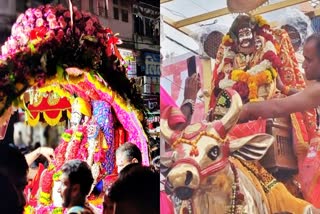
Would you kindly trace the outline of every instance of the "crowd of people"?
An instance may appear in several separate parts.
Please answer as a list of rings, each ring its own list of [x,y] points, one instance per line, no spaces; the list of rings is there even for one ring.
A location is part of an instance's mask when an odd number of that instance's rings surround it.
[[[118,171],[118,178],[114,183],[110,184],[108,190],[104,193],[103,214],[115,213],[119,214],[124,213],[131,213],[135,214],[144,213],[159,213],[160,208],[159,177],[159,172],[152,167],[142,165],[142,157],[139,148],[134,144],[127,142],[120,146],[116,152],[116,160]],[[27,184],[27,175],[31,164],[41,153],[50,161],[55,157],[52,149],[45,147],[41,147],[29,154],[23,155],[15,145],[11,144],[0,144],[0,188],[2,193],[0,196],[0,207],[1,213],[19,214],[23,213],[26,202],[24,194],[24,189]],[[68,161],[61,167],[62,173],[60,177],[61,185],[58,190],[63,200],[63,207],[67,209],[68,214],[76,213],[87,214],[92,214],[96,212],[87,201],[86,198],[92,189],[93,178],[90,166],[84,161],[75,159]]]

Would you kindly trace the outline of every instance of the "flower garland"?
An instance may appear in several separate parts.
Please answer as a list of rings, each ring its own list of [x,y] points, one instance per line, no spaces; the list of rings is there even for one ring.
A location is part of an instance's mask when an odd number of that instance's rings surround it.
[[[257,36],[262,37],[264,41],[264,46],[262,50],[262,56],[259,63],[255,65],[249,69],[245,71],[236,69],[231,69],[233,68],[234,58],[236,55],[236,43],[232,39],[229,33],[224,36],[222,40],[222,43],[224,47],[223,59],[221,60],[220,64],[216,65],[216,75],[214,81],[215,88],[222,88],[222,89],[230,87],[237,91],[245,103],[249,98],[249,101],[256,101],[258,97],[258,88],[263,85],[272,83],[278,75],[276,70],[281,71],[281,67],[282,63],[280,59],[277,54],[277,44],[274,38],[270,29],[270,26],[265,19],[258,15],[251,17],[252,21],[257,24]]]
[[[77,154],[80,147],[81,141],[83,140],[84,132],[83,127],[78,127],[75,132],[71,129],[66,130],[62,135],[60,144],[55,151],[55,156],[56,158],[53,163],[49,165],[48,169],[44,173],[42,180],[41,190],[39,198],[39,202],[43,205],[49,205],[51,202],[51,197],[53,182],[59,179],[61,173],[60,169],[64,162],[67,160],[75,159]],[[74,140],[73,138],[74,135]]]
[[[36,8],[31,8],[19,16],[13,26],[11,35],[1,48],[0,61],[0,96],[4,98],[0,100],[0,116],[13,104],[17,105],[21,102],[20,95],[25,92],[27,88],[34,86],[42,86],[47,84],[46,80],[51,79],[57,79],[57,75],[64,79],[68,79],[68,73],[64,70],[60,75],[55,67],[60,66],[64,68],[68,67],[87,68],[94,69],[105,81],[110,86],[112,90],[117,91],[126,101],[130,101],[138,110],[145,111],[142,100],[137,94],[132,84],[126,76],[125,72],[121,72],[119,67],[113,68],[113,62],[119,60],[123,63],[122,58],[117,48],[117,45],[123,43],[111,29],[103,27],[100,23],[99,19],[88,12],[80,11],[75,7],[70,7],[73,11],[60,5],[55,6],[51,5],[47,5]]]
[[[239,82],[237,81],[243,82],[247,84],[249,89],[249,97],[250,101],[256,101],[258,97],[258,90],[259,86],[266,84],[270,84],[277,76],[277,71],[276,73],[275,69],[271,68],[253,75],[248,72],[242,71],[244,70],[233,70],[231,74],[231,80]]]

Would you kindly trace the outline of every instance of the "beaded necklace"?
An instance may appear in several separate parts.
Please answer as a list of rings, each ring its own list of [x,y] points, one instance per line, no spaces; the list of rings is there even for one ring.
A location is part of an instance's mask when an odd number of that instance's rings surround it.
[[[240,192],[239,179],[238,173],[234,164],[230,162],[230,164],[232,171],[234,175],[234,181],[232,185],[232,189],[231,200],[230,206],[226,214],[241,214],[243,213],[243,209],[244,195]]]

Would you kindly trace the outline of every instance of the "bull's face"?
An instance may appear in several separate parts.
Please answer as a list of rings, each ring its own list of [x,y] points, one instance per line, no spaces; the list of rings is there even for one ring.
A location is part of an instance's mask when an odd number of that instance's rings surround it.
[[[191,198],[195,190],[197,190],[206,180],[208,174],[218,174],[225,167],[228,162],[228,142],[223,140],[214,128],[210,125],[206,125],[198,123],[187,127],[179,139],[175,142],[177,154],[177,160],[174,164],[173,167],[167,176],[166,187],[166,191],[169,193],[173,193],[182,200],[185,200]],[[215,177],[211,175],[211,179],[215,179]]]
[[[167,120],[161,120],[161,132],[164,137],[172,146],[175,150],[176,154],[167,177],[165,188],[167,193],[176,195],[179,199],[184,200],[190,199],[197,193],[201,194],[204,191],[214,191],[214,189],[221,191],[226,191],[229,187],[225,186],[226,179],[230,179],[230,173],[228,174],[229,167],[227,167],[229,162],[228,158],[230,152],[234,152],[235,156],[242,158],[247,157],[251,159],[258,159],[263,156],[273,141],[273,137],[265,134],[259,134],[235,140],[229,143],[226,137],[227,132],[236,124],[241,109],[242,103],[240,96],[232,91],[227,90],[231,100],[231,105],[228,112],[219,120],[208,123],[206,122],[198,123],[187,126],[182,132],[174,131],[169,128]],[[245,153],[249,151],[249,155]]]

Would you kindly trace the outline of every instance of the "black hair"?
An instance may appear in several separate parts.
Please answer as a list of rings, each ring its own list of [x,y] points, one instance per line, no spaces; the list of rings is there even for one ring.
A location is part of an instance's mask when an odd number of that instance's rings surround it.
[[[71,185],[75,184],[79,184],[80,186],[80,192],[84,195],[82,196],[86,196],[90,193],[91,187],[93,183],[93,178],[90,167],[89,166],[85,161],[77,160],[70,160],[63,165],[61,169],[64,174],[68,176],[69,181]]]
[[[253,29],[253,32],[256,27],[256,23],[252,21],[251,17],[247,15],[240,15],[236,17],[236,18],[232,24],[229,30],[229,33],[231,37],[233,40],[237,40],[238,38],[238,34],[240,29],[248,27],[247,28]]]
[[[316,43],[316,47],[317,55],[320,59],[320,33],[316,32],[318,33],[314,33],[308,37],[305,41],[305,44],[312,40],[314,40]]]
[[[142,161],[142,157],[140,149],[134,144],[129,142],[126,142],[117,149],[116,154],[123,153],[129,162],[135,158],[136,158],[141,165]]]
[[[26,176],[28,171],[28,165],[24,156],[15,145],[11,144],[0,143],[0,168],[3,173],[3,169],[7,175],[8,176],[18,176],[18,177],[22,176]]]
[[[145,166],[135,163],[137,164],[131,164],[127,166],[121,171],[118,179],[111,187],[108,195],[111,200],[116,203],[127,201],[130,201],[138,209],[142,211],[141,213],[159,213],[160,209],[160,191],[159,187],[160,177],[159,173]]]
[[[18,210],[22,208],[18,206],[18,201],[19,199],[17,191],[12,182],[10,182],[10,180],[8,176],[2,175],[0,173],[0,187],[1,191],[0,198],[0,207],[1,213],[7,213],[18,214],[22,214],[23,210]]]

